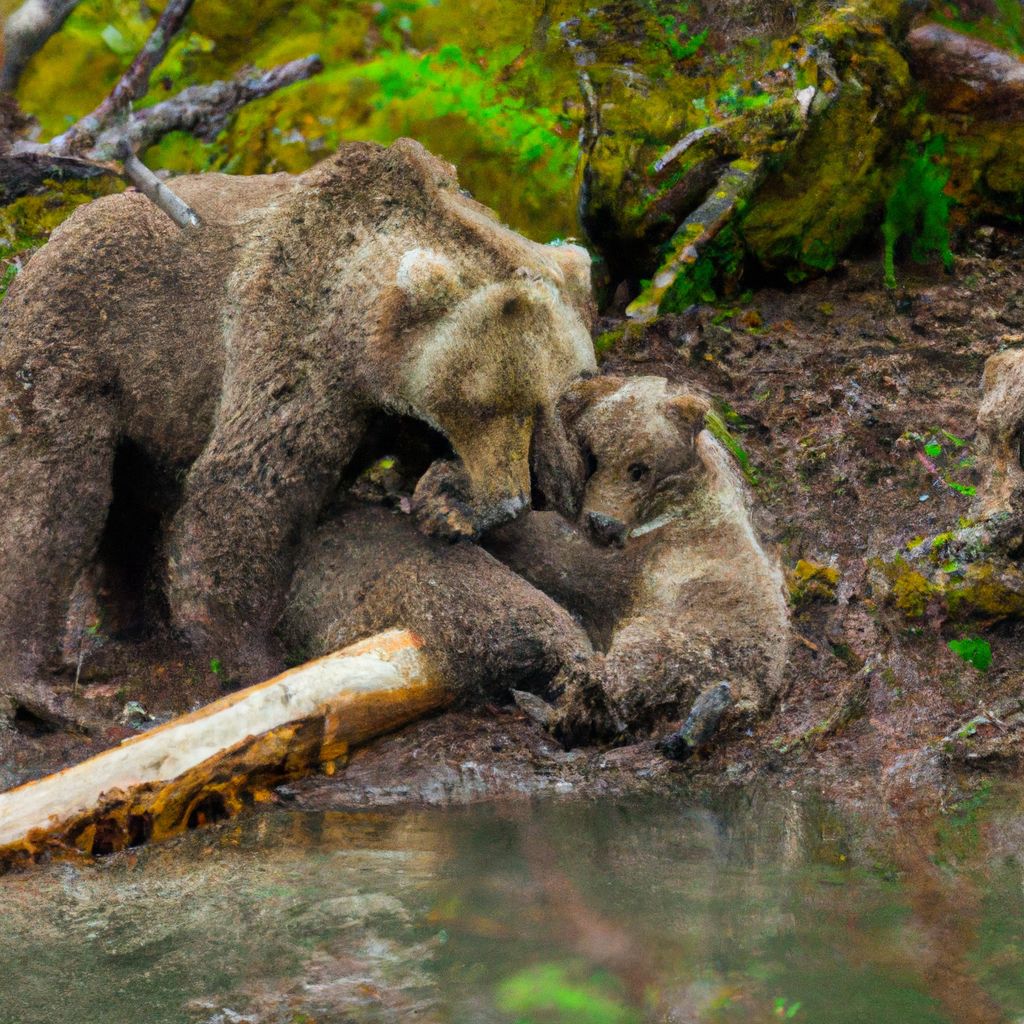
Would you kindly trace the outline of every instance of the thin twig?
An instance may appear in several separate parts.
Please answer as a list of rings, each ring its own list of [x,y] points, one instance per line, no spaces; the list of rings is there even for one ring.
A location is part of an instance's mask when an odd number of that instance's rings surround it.
[[[79,179],[121,173],[120,163],[131,153],[141,152],[170,132],[183,131],[205,140],[211,140],[224,128],[231,116],[239,107],[318,73],[323,65],[319,57],[314,55],[264,71],[247,71],[230,81],[194,86],[163,102],[133,112],[100,130],[90,146],[72,155],[56,151],[53,143],[39,143],[21,139],[0,150],[0,206],[40,189],[46,180],[72,178]],[[127,172],[126,177],[138,184]]]
[[[695,144],[708,136],[721,134],[723,129],[721,124],[714,124],[693,130],[676,143],[660,158],[654,163],[654,172],[659,173],[670,164],[676,160]]]
[[[138,190],[153,202],[156,206],[170,217],[178,227],[184,230],[198,229],[202,223],[199,215],[179,197],[133,154],[129,154],[124,161],[124,174]]]

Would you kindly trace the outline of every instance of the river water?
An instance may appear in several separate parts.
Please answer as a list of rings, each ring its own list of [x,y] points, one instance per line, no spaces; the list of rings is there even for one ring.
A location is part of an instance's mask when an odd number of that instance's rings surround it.
[[[459,809],[345,813],[274,812],[193,833],[171,842],[84,865],[56,864],[0,878],[0,1024],[239,1024],[421,1021],[478,1024],[795,1021],[819,1024],[967,1024],[1024,1021],[1024,791],[985,791],[936,819],[898,824],[845,816],[813,796],[769,793],[694,803],[692,799],[492,804]]]

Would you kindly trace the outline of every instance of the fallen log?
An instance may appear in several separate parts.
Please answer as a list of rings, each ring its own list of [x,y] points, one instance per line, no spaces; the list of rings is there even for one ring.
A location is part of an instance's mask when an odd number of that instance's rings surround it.
[[[392,630],[305,664],[126,741],[82,763],[0,794],[0,870],[44,857],[103,854],[171,836],[197,826],[235,815],[248,806],[274,799],[271,787],[320,767],[330,774],[354,747],[446,705],[452,692],[443,684],[417,637],[405,630]]]

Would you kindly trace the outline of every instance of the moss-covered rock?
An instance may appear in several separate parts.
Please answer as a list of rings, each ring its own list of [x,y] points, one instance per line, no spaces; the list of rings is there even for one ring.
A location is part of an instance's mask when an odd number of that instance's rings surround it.
[[[974,621],[993,622],[1024,617],[1024,572],[1015,559],[1008,556],[992,531],[983,525],[967,527],[911,543],[905,553],[871,562],[873,596],[890,604],[909,619],[920,619],[930,610],[944,619],[961,622]]]
[[[0,207],[0,300],[14,277],[35,250],[45,243],[51,232],[77,208],[97,197],[123,189],[120,180],[111,176],[98,178],[87,181],[47,182],[46,189],[42,194],[23,197],[10,204]]]
[[[836,598],[836,590],[841,577],[840,570],[834,566],[821,564],[812,560],[800,559],[788,575],[788,586],[791,604],[796,608],[814,602],[834,602]]]

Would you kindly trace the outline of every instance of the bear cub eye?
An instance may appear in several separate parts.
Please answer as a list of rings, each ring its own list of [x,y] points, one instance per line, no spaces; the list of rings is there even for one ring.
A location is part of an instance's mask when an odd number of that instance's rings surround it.
[[[631,480],[635,482],[639,482],[645,479],[650,473],[650,467],[643,463],[635,463],[630,465],[627,471]]]

